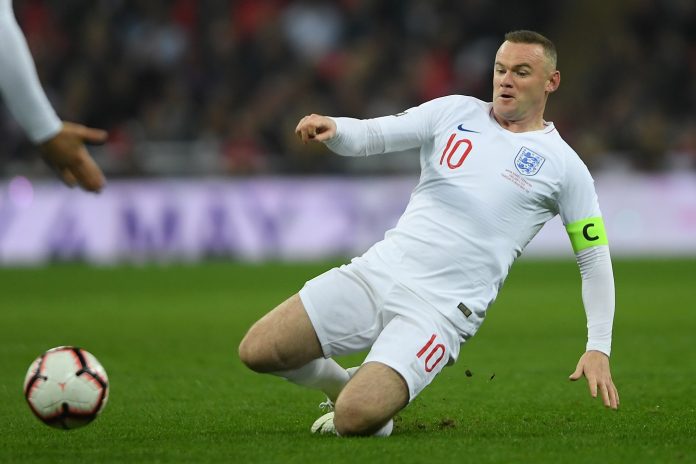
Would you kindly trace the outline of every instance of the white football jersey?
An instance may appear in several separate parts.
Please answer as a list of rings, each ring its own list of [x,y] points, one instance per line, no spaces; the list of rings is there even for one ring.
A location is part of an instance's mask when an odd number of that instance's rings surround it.
[[[415,292],[454,323],[466,339],[476,332],[503,283],[513,262],[547,221],[560,214],[565,224],[601,215],[591,175],[576,153],[565,143],[552,123],[537,131],[514,133],[502,128],[492,115],[492,104],[470,97],[454,95],[433,100],[396,115],[361,121],[337,117],[337,135],[326,143],[329,148],[343,155],[368,155],[420,147],[421,176],[404,213],[396,226],[385,234],[385,238],[369,249],[361,259],[389,266],[396,280]],[[357,148],[359,152],[346,152]]]

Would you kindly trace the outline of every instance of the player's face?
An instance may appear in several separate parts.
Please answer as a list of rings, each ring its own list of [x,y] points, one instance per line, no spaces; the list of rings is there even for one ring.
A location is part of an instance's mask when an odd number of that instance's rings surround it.
[[[555,91],[561,77],[548,61],[540,44],[511,43],[507,41],[502,44],[497,53],[494,67],[493,86],[493,108],[496,116],[510,123],[522,123],[526,121],[541,121],[548,93]]]

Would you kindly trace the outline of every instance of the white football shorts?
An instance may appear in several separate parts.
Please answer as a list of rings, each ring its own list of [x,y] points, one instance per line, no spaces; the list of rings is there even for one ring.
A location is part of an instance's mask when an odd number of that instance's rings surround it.
[[[461,339],[454,327],[446,318],[415,293],[392,279],[387,270],[362,258],[356,258],[349,264],[334,268],[307,282],[299,294],[320,341],[325,357],[348,354],[370,349],[364,362],[380,362],[397,371],[406,380],[411,401],[429,384],[445,365],[453,363],[459,354]]]

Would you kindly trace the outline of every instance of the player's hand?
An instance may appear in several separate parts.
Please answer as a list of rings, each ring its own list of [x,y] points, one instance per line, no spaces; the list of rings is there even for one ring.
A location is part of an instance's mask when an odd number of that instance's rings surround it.
[[[611,377],[608,355],[598,351],[587,351],[581,357],[574,372],[569,377],[570,381],[575,381],[579,379],[584,375],[586,377],[591,396],[596,399],[599,390],[605,406],[617,410],[620,403],[618,392]]]
[[[296,127],[295,132],[305,145],[309,139],[321,142],[328,140],[336,134],[336,124],[332,119],[321,115],[311,114],[301,119]]]
[[[85,143],[96,144],[101,144],[105,142],[108,136],[106,131],[90,128],[70,122],[64,122],[62,128],[59,133],[39,146],[43,158],[58,174],[67,185],[71,187],[79,184],[85,190],[97,192],[101,190],[105,183],[105,178],[100,168],[92,158],[85,147]]]

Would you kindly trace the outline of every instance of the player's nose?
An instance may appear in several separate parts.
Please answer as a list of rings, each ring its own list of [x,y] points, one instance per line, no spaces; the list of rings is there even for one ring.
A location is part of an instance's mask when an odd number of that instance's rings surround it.
[[[511,72],[508,71],[501,77],[500,82],[500,86],[503,87],[512,87],[512,79]]]

